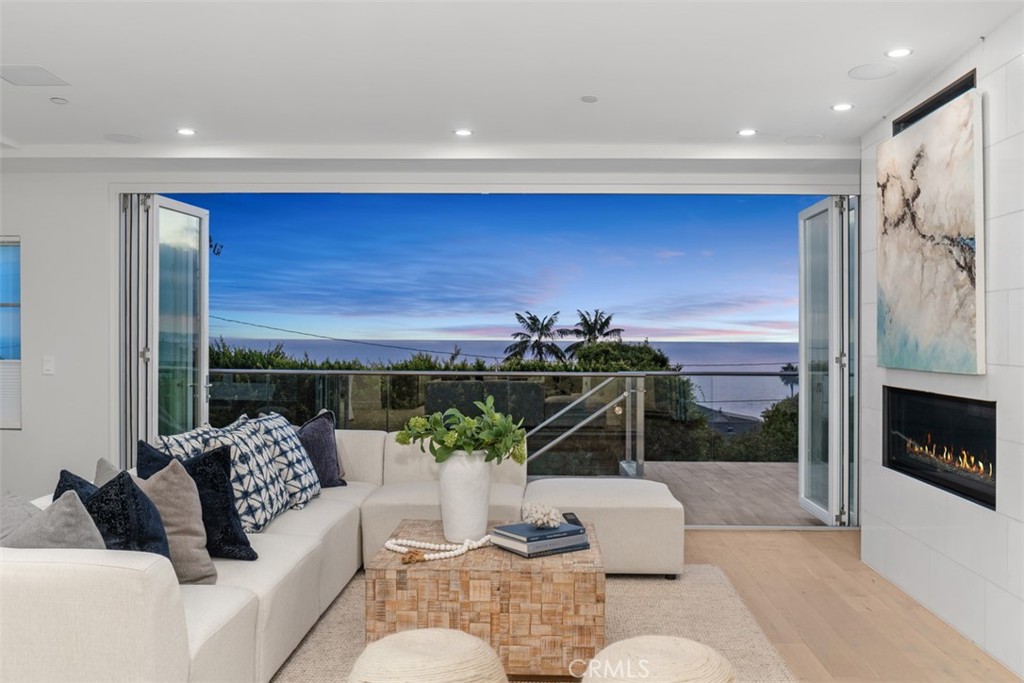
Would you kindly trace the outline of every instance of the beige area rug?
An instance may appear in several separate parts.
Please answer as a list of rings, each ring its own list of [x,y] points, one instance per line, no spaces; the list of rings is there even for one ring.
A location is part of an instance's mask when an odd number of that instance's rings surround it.
[[[625,638],[646,634],[673,635],[698,641],[717,649],[732,663],[737,673],[737,681],[745,683],[790,683],[796,680],[725,575],[715,565],[686,565],[683,573],[675,582],[659,576],[611,576],[606,583],[606,642],[611,643]],[[274,683],[345,682],[352,666],[365,645],[364,582],[360,571],[332,604],[275,676]]]

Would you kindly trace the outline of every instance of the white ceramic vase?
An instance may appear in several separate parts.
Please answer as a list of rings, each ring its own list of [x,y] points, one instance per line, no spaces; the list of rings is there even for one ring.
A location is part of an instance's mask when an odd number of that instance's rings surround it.
[[[491,464],[484,459],[487,454],[483,451],[466,452],[457,450],[439,465],[440,502],[443,531],[446,540],[452,543],[462,543],[467,539],[476,541],[483,537],[487,530],[491,473]]]

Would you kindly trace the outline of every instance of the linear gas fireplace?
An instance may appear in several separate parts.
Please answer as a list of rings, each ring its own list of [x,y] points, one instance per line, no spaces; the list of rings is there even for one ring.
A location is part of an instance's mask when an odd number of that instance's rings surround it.
[[[995,510],[996,474],[996,403],[889,387],[884,387],[884,441],[883,462],[885,466]]]

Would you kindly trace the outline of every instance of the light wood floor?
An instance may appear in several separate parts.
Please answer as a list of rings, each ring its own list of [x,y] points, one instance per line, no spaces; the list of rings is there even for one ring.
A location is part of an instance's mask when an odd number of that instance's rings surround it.
[[[684,542],[687,563],[709,563],[721,566],[799,681],[858,683],[862,682],[993,683],[1022,680],[859,560],[859,531],[773,531],[687,530]]]
[[[646,462],[644,466],[644,478],[665,483],[676,498],[684,505],[686,525],[795,526],[821,526],[821,522],[803,510],[797,501],[798,491],[798,476],[797,463],[721,462]]]

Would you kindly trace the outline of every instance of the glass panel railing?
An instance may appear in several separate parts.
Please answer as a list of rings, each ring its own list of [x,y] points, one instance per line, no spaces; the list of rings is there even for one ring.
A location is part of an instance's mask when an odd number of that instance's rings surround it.
[[[322,407],[335,411],[340,426],[345,426],[345,399],[349,386],[348,378],[336,374],[316,373],[296,373],[280,371],[245,371],[215,370],[210,373],[210,391],[209,422],[214,426],[223,426],[231,422],[243,413],[252,416],[262,413],[277,412],[284,416],[292,423],[299,425],[317,414]]]
[[[527,373],[523,374],[455,372],[436,373],[416,372],[211,370],[210,424],[224,427],[242,414],[254,415],[274,411],[287,417],[293,424],[301,424],[325,407],[335,412],[339,428],[397,431],[414,415],[424,415],[454,407],[469,415],[477,411],[473,403],[494,395],[496,409],[522,419],[528,432],[530,453],[550,448],[529,463],[530,475],[614,475],[620,473],[620,461],[635,458],[635,398],[620,398],[626,389],[626,376],[569,373],[555,374]]]
[[[470,415],[477,411],[472,403],[492,394],[498,410],[520,418],[529,433],[529,453],[543,452],[529,462],[529,475],[594,475],[643,474],[643,461],[796,462],[798,425],[795,373],[620,373],[616,374],[421,372],[215,370],[211,372],[210,423],[222,427],[244,413],[278,412],[299,425],[325,407],[335,412],[340,428],[397,431],[412,417],[455,407]]]
[[[696,373],[685,376],[655,376],[647,381],[654,389],[648,389],[645,416],[645,457],[647,461],[791,462],[797,461],[798,422],[796,372],[790,373]]]

